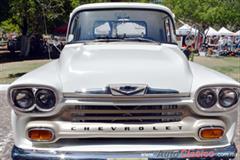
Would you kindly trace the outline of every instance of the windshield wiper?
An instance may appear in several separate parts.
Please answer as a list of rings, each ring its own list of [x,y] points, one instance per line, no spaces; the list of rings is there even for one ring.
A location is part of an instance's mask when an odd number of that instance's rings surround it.
[[[145,38],[139,37],[123,37],[119,38],[104,38],[94,39],[93,42],[108,42],[123,41],[134,41],[147,42],[160,44],[160,42]]]
[[[98,38],[91,41],[96,42],[108,42],[119,41],[123,39],[115,38],[109,38],[105,37],[107,38]]]
[[[136,41],[144,42],[148,42],[160,44],[160,42],[145,38],[141,37],[127,37],[123,38],[123,40]]]

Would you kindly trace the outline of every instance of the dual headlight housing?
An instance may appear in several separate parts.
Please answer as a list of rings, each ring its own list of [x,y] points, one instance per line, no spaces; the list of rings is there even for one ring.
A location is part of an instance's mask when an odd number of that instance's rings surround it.
[[[55,90],[49,88],[37,87],[25,87],[27,88],[20,87],[22,88],[15,88],[10,90],[9,95],[10,100],[15,109],[19,111],[26,112],[47,112],[51,111],[55,108],[57,100],[57,95]]]
[[[238,102],[239,98],[239,89],[235,87],[207,87],[199,90],[199,91],[196,98],[197,100],[197,104],[202,110],[219,111],[224,111],[229,110],[235,107]]]

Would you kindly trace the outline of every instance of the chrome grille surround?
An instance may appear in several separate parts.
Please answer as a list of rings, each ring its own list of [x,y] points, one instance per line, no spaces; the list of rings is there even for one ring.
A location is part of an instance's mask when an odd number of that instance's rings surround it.
[[[73,105],[71,106],[65,106],[60,116],[63,121],[79,122],[108,123],[155,123],[174,122],[178,122],[182,120],[186,116],[190,114],[186,106],[170,105]]]
[[[66,104],[62,109],[60,115],[60,119],[64,121],[76,122],[99,123],[134,123],[138,124],[145,123],[155,123],[174,122],[178,122],[182,120],[186,116],[190,115],[190,110],[188,106],[181,104],[179,104],[184,98],[189,99],[189,93],[179,93],[178,91],[167,89],[158,89],[149,87],[145,85],[139,85],[138,88],[145,87],[144,95],[121,95],[117,96],[111,93],[111,89],[118,88],[122,86],[127,87],[124,85],[120,85],[114,86],[110,86],[102,89],[96,89],[84,90],[84,92],[64,93],[64,98],[69,100],[78,101],[78,103],[72,104]]]

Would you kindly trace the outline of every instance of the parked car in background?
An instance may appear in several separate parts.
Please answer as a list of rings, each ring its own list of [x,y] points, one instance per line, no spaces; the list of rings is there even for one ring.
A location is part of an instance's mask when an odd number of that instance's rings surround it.
[[[189,61],[177,45],[175,35],[174,14],[167,8],[161,5],[138,3],[102,3],[83,5],[78,7],[71,13],[67,35],[67,43],[60,54],[60,58],[49,63],[23,76],[11,84],[8,90],[8,100],[12,107],[12,126],[14,134],[14,146],[12,152],[12,160],[29,159],[114,159],[123,158],[158,159],[233,159],[237,152],[234,142],[234,137],[237,125],[240,88],[238,82],[224,75]]]
[[[7,45],[7,41],[3,40],[5,39],[0,39],[0,47],[3,47]]]
[[[8,40],[7,44],[7,48],[10,52],[11,54],[15,54],[16,51],[20,51],[21,45],[21,36],[17,36],[19,37],[15,37],[13,38]]]

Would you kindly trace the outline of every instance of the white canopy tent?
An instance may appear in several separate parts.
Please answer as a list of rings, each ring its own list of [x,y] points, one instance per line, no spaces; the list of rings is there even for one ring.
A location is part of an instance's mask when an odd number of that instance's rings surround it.
[[[218,31],[211,27],[207,28],[209,29],[206,29],[204,33],[208,36],[215,36],[219,35]]]
[[[240,30],[238,31],[233,35],[240,36]]]
[[[176,34],[179,35],[188,35],[189,34],[194,35],[198,33],[198,30],[192,27],[187,24],[184,24],[184,25],[176,30]]]
[[[219,35],[222,36],[232,36],[235,34],[224,27],[222,27],[218,32]]]

